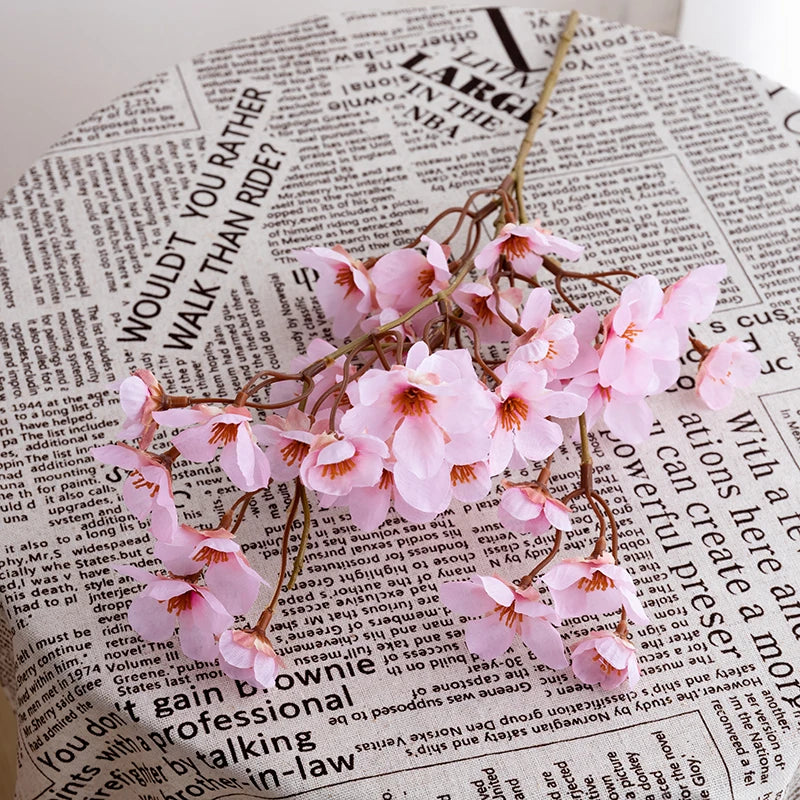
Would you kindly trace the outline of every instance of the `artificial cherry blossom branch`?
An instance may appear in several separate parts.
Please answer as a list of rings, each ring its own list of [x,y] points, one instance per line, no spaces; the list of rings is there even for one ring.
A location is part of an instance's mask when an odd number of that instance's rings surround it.
[[[689,336],[689,327],[710,315],[726,270],[723,264],[702,266],[663,290],[655,278],[624,269],[584,273],[564,269],[554,257],[577,261],[584,248],[526,221],[523,205],[524,165],[577,20],[572,13],[512,170],[497,188],[473,191],[463,205],[440,212],[407,247],[359,261],[342,248],[311,247],[293,254],[318,274],[317,294],[338,338],[354,337],[339,347],[314,339],[285,373],[266,369],[250,377],[232,398],[170,396],[147,370],[138,370],[118,384],[126,419],[119,437],[137,442],[94,448],[96,459],[130,471],[122,493],[137,519],[148,522],[165,572],[154,574],[121,564],[117,570],[146,584],[128,612],[131,625],[151,641],[165,641],[179,626],[184,653],[199,660],[215,659],[229,676],[269,689],[283,664],[266,635],[287,579],[291,533],[300,507],[304,523],[286,588],[291,589],[299,576],[311,530],[312,496],[321,508],[345,507],[357,528],[375,530],[391,510],[414,524],[431,521],[455,500],[471,504],[488,496],[495,476],[544,462],[535,481],[505,481],[497,513],[503,527],[533,537],[555,531],[551,551],[515,583],[481,574],[440,586],[442,603],[467,618],[466,645],[486,660],[501,657],[517,634],[541,663],[560,670],[569,665],[557,626],[570,617],[623,611],[616,632],[598,630],[571,646],[573,671],[580,680],[610,688],[638,680],[635,649],[627,640],[627,619],[641,626],[649,622],[629,574],[619,563],[619,530],[611,507],[593,487],[589,430],[600,421],[622,440],[634,444],[647,438],[654,419],[646,399],[667,389],[678,378],[681,353],[690,343],[701,355],[697,379],[698,394],[712,409],[730,402],[734,389],[753,381],[759,366],[743,344],[732,339],[710,348]],[[232,628],[234,616],[250,612],[263,581],[246,561],[235,536],[256,493],[294,481],[281,541],[278,579],[270,601],[252,628]],[[214,529],[180,524],[172,490],[173,467],[178,455],[192,462],[207,463],[220,452],[220,466],[241,493]],[[554,457],[564,438],[558,420],[571,420],[580,435],[580,484],[559,501],[547,489]],[[589,557],[556,561],[564,533],[572,530],[570,502],[584,496],[598,528]],[[563,285],[566,279],[584,279],[613,292],[617,302],[602,319],[594,307],[581,308]],[[160,426],[182,428],[162,454],[149,449]],[[538,277],[540,268],[554,276],[555,293],[575,314],[567,317]],[[482,222],[499,208],[494,238],[481,248]],[[439,243],[428,235],[447,221],[451,230]],[[508,345],[505,353],[484,355],[483,345]],[[605,278],[633,278],[622,290]],[[471,206],[485,194],[492,199],[476,211]],[[449,246],[459,236],[461,253],[454,257]],[[269,403],[250,398],[268,388]],[[550,603],[543,602],[539,584],[549,590]]]

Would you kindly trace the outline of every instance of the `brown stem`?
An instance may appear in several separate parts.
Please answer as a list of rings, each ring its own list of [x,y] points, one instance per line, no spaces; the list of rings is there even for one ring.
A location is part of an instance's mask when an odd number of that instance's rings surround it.
[[[486,375],[490,376],[498,385],[502,382],[497,374],[486,363],[480,353],[480,338],[476,328],[471,322],[451,314],[450,318],[457,326],[466,328],[470,331],[473,343],[473,361],[479,365]],[[460,341],[456,342],[461,346]]]
[[[602,555],[606,549],[606,523],[603,515],[597,505],[594,498],[593,493],[587,496],[588,502],[599,523],[599,532],[593,549],[590,555],[590,559],[596,559]]]
[[[618,543],[619,535],[617,523],[613,513],[610,507],[603,497],[597,491],[592,491],[592,496],[602,507],[608,519],[612,537],[612,548],[611,552],[615,563],[619,563],[618,554]]]
[[[250,500],[259,492],[249,492],[242,499],[242,504],[236,519],[230,531],[233,535],[237,532],[243,521],[247,511]]]
[[[172,445],[170,448],[159,454],[150,454],[169,472],[171,472],[172,467],[179,456],[180,452],[178,448]]]
[[[547,556],[537,563],[531,571],[517,581],[517,585],[520,590],[527,589],[532,583],[534,577],[555,558],[561,546],[562,530],[556,530],[555,533],[553,546]]]
[[[581,467],[581,487],[588,497],[592,491],[592,460],[590,450],[585,412],[578,417],[580,434],[581,452],[580,469]]]
[[[295,480],[295,492],[289,507],[282,537],[280,570],[274,593],[268,605],[262,613],[254,629],[264,633],[266,628],[260,625],[263,618],[269,620],[276,609],[286,571],[288,560],[288,547],[292,524],[296,515],[301,496],[302,485],[298,476]]]
[[[555,275],[555,283],[554,283],[556,291],[560,298],[564,300],[573,312],[579,313],[581,309],[569,296],[562,287],[563,278],[565,277],[563,273]]]
[[[252,630],[256,631],[264,635],[270,622],[274,612],[272,608],[268,606],[262,612]]]
[[[244,502],[246,506],[249,501],[258,492],[251,492],[240,495],[234,502],[225,512],[220,520],[219,527],[226,530],[230,530],[230,527],[233,520],[233,515],[237,507]]]
[[[304,519],[303,528],[300,541],[294,563],[292,572],[286,587],[288,591],[292,589],[301,571],[310,530],[310,507],[305,487],[301,488],[301,499]]]
[[[628,634],[627,621],[627,613],[625,608],[621,606],[620,613],[620,620],[617,626],[615,631],[618,636],[622,638],[626,638]]]
[[[551,472],[551,468],[554,458],[554,454],[551,454],[547,459],[544,465],[540,471],[536,481],[542,488],[546,488],[547,483],[549,480]]]
[[[521,223],[527,223],[527,217],[524,210],[523,198],[524,165],[534,141],[536,133],[543,118],[579,20],[579,12],[572,10],[562,31],[551,67],[543,85],[540,95],[531,115],[528,126],[519,148],[514,166],[511,173],[516,190],[518,217]]]
[[[692,346],[692,348],[700,354],[702,359],[706,356],[710,348],[701,341],[695,338],[690,336],[689,341]]]

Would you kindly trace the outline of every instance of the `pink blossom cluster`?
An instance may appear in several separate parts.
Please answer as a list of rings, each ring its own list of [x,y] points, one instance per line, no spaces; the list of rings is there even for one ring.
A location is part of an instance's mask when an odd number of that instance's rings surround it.
[[[558,627],[564,619],[613,612],[624,609],[628,619],[645,626],[649,621],[639,601],[630,575],[606,553],[598,557],[578,560],[566,558],[542,576],[541,581],[550,591],[552,605],[543,603],[538,585],[533,584],[523,589],[495,576],[474,575],[469,580],[444,583],[440,588],[440,599],[446,607],[463,617],[476,617],[466,622],[465,639],[469,651],[486,660],[498,659],[510,648],[517,635],[538,660],[554,669],[565,669],[569,664]],[[592,633],[572,646],[572,669],[578,679],[589,684],[599,683],[606,689],[617,688],[627,679],[632,688],[639,678],[634,647],[618,634],[602,631]]]
[[[203,662],[217,658],[226,673],[266,688],[282,665],[261,628],[233,629],[235,615],[248,614],[265,582],[249,565],[226,519],[204,530],[180,522],[172,489],[173,464],[179,458],[202,464],[215,460],[246,502],[273,482],[297,481],[323,508],[346,507],[359,528],[375,530],[393,511],[414,523],[430,521],[456,501],[472,503],[488,496],[494,476],[551,458],[583,414],[590,429],[601,417],[612,433],[628,443],[640,442],[648,435],[654,419],[646,399],[669,388],[679,376],[680,358],[690,340],[690,328],[711,314],[725,271],[724,264],[697,268],[663,291],[652,275],[631,280],[603,319],[589,306],[569,316],[558,309],[560,300],[536,282],[537,272],[550,254],[576,260],[583,249],[534,225],[507,224],[474,258],[475,276],[454,286],[449,246],[422,235],[420,249],[404,248],[361,263],[341,248],[314,247],[294,253],[301,263],[318,271],[317,293],[338,337],[361,332],[369,339],[393,330],[397,347],[386,347],[361,369],[332,344],[317,339],[290,365],[291,373],[269,380],[269,404],[250,404],[246,391],[225,402],[171,398],[147,370],[139,370],[116,384],[125,419],[119,436],[132,442],[94,448],[95,459],[128,471],[122,494],[133,515],[148,524],[163,571],[153,574],[133,565],[118,568],[146,585],[129,609],[130,624],[146,639],[163,642],[177,630],[185,654]],[[563,618],[624,609],[628,619],[645,625],[646,618],[625,569],[603,558],[559,563],[542,577],[554,604],[544,604],[532,584],[521,589],[494,576],[443,585],[442,602],[460,615],[478,617],[466,625],[470,651],[491,659],[506,651],[517,633],[544,664],[561,669],[568,663],[557,627]],[[570,508],[549,493],[545,481],[505,482],[497,513],[506,529],[539,536],[551,529],[570,531]],[[759,372],[758,362],[738,341],[731,340],[704,351],[697,379],[698,396],[714,409],[731,401],[734,388],[747,386]],[[615,634],[597,633],[572,648],[573,671],[582,679],[612,687],[638,676],[628,643]],[[467,330],[473,346],[439,347],[430,333],[442,320],[440,298],[447,301],[447,320]],[[480,344],[509,342],[506,355],[487,364],[480,355]],[[150,451],[160,428],[177,429],[164,452]],[[532,287],[526,298],[520,284]]]
[[[451,279],[449,246],[435,241],[427,235],[419,238],[425,252],[410,247],[388,252],[370,264],[357,260],[341,247],[329,248],[313,247],[292,252],[304,266],[315,269],[319,276],[316,288],[318,298],[323,309],[333,322],[333,332],[336,337],[345,337],[357,329],[367,332],[406,313],[435,293],[447,287]],[[501,263],[506,263],[519,275],[533,277],[543,262],[543,255],[554,254],[571,261],[581,256],[584,248],[542,230],[538,225],[520,225],[508,223],[497,237],[487,244],[474,258],[478,281],[461,283],[455,292],[456,301],[466,318],[477,325],[483,342],[498,342],[506,339],[508,328],[501,315],[516,322],[522,292],[513,287],[495,295],[489,280],[496,275]],[[425,326],[438,312],[433,305],[420,311],[407,325],[408,333],[421,336]]]
[[[643,441],[650,433],[654,416],[645,399],[664,391],[674,384],[680,373],[680,357],[689,342],[689,327],[706,319],[714,308],[719,292],[719,285],[726,274],[725,264],[697,268],[662,291],[655,276],[647,275],[632,280],[623,290],[618,302],[603,320],[603,341],[598,350],[598,368],[575,377],[569,387],[587,399],[586,425],[591,428],[601,416],[611,432],[623,441],[633,444]],[[738,342],[738,358],[718,357],[719,348],[732,348],[730,341],[711,350],[706,360],[719,365],[710,371],[701,367],[696,381],[699,398],[715,409],[732,401],[734,387],[746,387],[754,380],[760,369],[757,359]]]
[[[247,491],[266,487],[270,479],[269,463],[256,444],[249,425],[250,413],[239,408],[213,409],[205,406],[183,409],[163,409],[165,393],[150,372],[141,369],[117,385],[126,417],[120,434],[141,437],[137,447],[122,443],[94,448],[92,454],[99,461],[130,472],[123,486],[123,499],[139,521],[147,522],[154,541],[153,554],[160,560],[164,570],[154,573],[132,565],[117,565],[116,570],[145,584],[145,588],[131,603],[128,616],[132,628],[148,641],[161,642],[171,638],[177,626],[181,649],[189,657],[202,662],[219,659],[224,671],[241,678],[241,656],[235,665],[228,660],[241,644],[242,631],[230,630],[236,615],[249,613],[265,581],[249,564],[232,533],[225,528],[199,529],[179,522],[172,486],[172,455],[157,455],[146,450],[158,425],[196,423],[175,437],[172,445],[183,456],[198,462],[210,461],[221,447],[220,465],[235,485]],[[272,651],[268,640],[253,633],[248,640],[254,654]],[[261,656],[258,673],[262,679],[271,674],[263,665]]]

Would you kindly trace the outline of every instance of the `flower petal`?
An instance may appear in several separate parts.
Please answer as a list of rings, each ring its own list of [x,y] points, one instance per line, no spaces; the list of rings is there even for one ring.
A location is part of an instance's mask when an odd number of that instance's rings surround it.
[[[514,631],[500,621],[499,615],[492,614],[486,617],[469,621],[465,628],[465,639],[469,651],[488,661],[492,660],[501,656],[509,649],[513,641]]]
[[[521,630],[521,636],[524,643],[542,663],[554,669],[564,669],[568,665],[562,640],[558,632],[550,623],[540,619],[526,616],[522,619]]]

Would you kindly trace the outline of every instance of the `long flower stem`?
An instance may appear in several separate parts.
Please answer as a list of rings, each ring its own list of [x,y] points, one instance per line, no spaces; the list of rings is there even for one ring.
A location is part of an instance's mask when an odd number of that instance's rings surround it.
[[[538,562],[530,572],[517,581],[518,588],[522,590],[527,589],[532,583],[535,576],[554,559],[560,549],[562,536],[562,530],[556,530],[555,533],[553,545],[549,553],[543,559]]]
[[[529,120],[528,127],[519,148],[515,163],[511,173],[515,184],[518,210],[518,217],[521,223],[527,222],[527,217],[525,213],[523,197],[524,165],[534,141],[536,133],[540,125],[556,83],[579,20],[579,14],[574,9],[570,14],[561,35],[550,70],[546,78],[540,95]]]
[[[300,542],[294,563],[292,572],[286,587],[288,591],[292,589],[301,571],[309,535],[311,518],[310,511],[310,507],[305,486],[301,491],[301,500],[304,520],[302,533]]]
[[[581,486],[588,498],[592,491],[592,464],[585,412],[578,417],[580,434],[581,450],[580,472],[581,474]]]
[[[295,478],[295,492],[288,510],[283,532],[281,548],[281,562],[279,575],[271,601],[262,613],[254,629],[264,633],[266,628],[262,626],[262,620],[269,621],[277,606],[288,562],[288,545],[292,526],[301,498],[301,489],[300,478]]]

